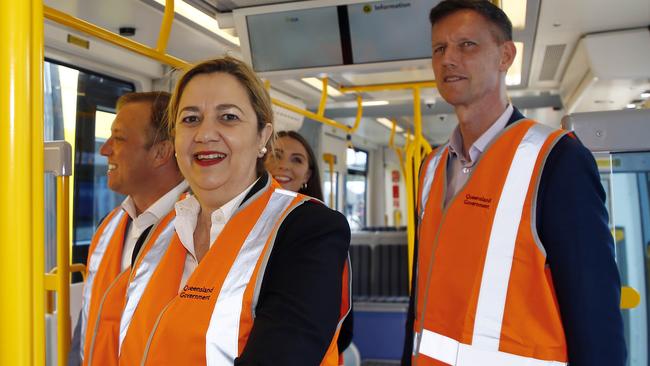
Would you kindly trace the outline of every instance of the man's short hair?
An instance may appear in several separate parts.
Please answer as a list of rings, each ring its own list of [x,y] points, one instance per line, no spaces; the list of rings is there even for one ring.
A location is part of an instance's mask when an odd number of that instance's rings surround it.
[[[491,2],[486,0],[443,0],[431,10],[429,17],[432,27],[439,21],[455,12],[463,10],[471,10],[476,12],[483,16],[486,20],[494,25],[499,31],[493,33],[498,43],[502,43],[506,41],[512,41],[512,23],[504,12],[498,7]]]
[[[151,107],[151,113],[150,128],[148,131],[149,137],[147,147],[152,147],[155,143],[167,140],[171,140],[171,136],[167,128],[168,108],[169,102],[171,97],[170,93],[162,91],[153,91],[149,92],[134,92],[125,94],[120,97],[117,102],[117,111],[126,104],[135,103],[148,103]]]

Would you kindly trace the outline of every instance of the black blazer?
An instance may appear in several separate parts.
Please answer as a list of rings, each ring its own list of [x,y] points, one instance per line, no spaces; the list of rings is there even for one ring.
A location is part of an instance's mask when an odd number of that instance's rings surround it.
[[[298,366],[319,365],[334,335],[340,311],[342,271],[347,258],[350,242],[350,230],[346,218],[340,213],[330,209],[321,203],[308,201],[299,206],[289,214],[279,228],[262,283],[253,328],[243,352],[235,361],[235,365],[269,365]],[[244,202],[265,186],[270,177],[265,173],[246,196]]]
[[[608,214],[605,207],[605,195],[595,161],[590,151],[582,145],[575,135],[569,134],[560,139],[550,152],[542,173],[537,197],[536,214],[536,228],[547,255],[547,262],[551,270],[567,342],[569,362],[570,366],[625,366],[626,352],[620,308],[620,279],[614,259],[614,242],[608,226]],[[413,298],[411,298],[407,319],[405,343],[402,365],[410,365],[413,342]],[[516,108],[507,125],[525,118]]]

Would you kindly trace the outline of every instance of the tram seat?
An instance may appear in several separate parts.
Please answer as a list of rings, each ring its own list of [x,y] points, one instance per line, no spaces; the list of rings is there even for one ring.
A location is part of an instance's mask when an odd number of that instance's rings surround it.
[[[406,231],[392,231],[376,230],[374,231],[361,231],[352,233],[350,253],[352,264],[353,288],[353,300],[365,302],[386,302],[391,303],[408,302],[408,266],[406,236]]]

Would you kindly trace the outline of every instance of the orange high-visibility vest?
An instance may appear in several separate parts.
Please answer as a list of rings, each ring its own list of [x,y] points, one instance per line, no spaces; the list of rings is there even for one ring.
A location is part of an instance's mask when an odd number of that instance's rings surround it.
[[[253,325],[257,300],[268,260],[273,247],[276,232],[285,218],[291,211],[310,198],[293,192],[283,190],[273,181],[241,206],[230,219],[179,294],[179,288],[185,263],[186,251],[176,234],[143,293],[131,320],[128,333],[122,344],[119,361],[121,365],[231,365],[244,348]],[[338,365],[337,335],[342,321],[350,310],[349,291],[349,269],[346,264],[343,275],[344,281],[340,323],[323,360],[324,365]]]
[[[128,318],[139,299],[137,296],[128,297],[127,289],[131,289],[138,286],[146,286],[150,277],[150,273],[155,269],[160,258],[169,244],[174,229],[173,222],[176,211],[172,210],[152,229],[136,259],[134,269],[129,268],[121,273],[117,279],[109,286],[99,304],[97,319],[94,328],[88,328],[90,343],[85,359],[86,365],[96,365],[107,366],[118,365],[119,346],[128,329],[128,322],[123,318]],[[123,317],[123,311],[127,315]]]
[[[100,304],[107,291],[117,280],[120,275],[123,243],[129,215],[119,207],[113,210],[104,220],[92,238],[88,256],[86,281],[83,288],[81,326],[80,331],[81,345],[80,345],[82,365],[88,365],[87,358],[95,328],[97,327],[100,309]]]
[[[544,366],[567,365],[567,347],[560,314],[544,249],[536,233],[535,208],[537,189],[546,158],[554,145],[566,133],[528,120],[521,120],[509,126],[497,136],[477,162],[466,185],[444,206],[447,177],[448,146],[443,146],[429,156],[422,169],[419,199],[418,251],[416,280],[413,365],[504,366]]]

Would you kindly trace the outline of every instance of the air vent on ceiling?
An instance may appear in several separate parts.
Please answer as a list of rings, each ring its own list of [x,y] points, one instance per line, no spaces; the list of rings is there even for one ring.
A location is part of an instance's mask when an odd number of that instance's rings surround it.
[[[560,44],[556,45],[549,45],[546,47],[542,65],[539,78],[539,81],[550,81],[554,80],[556,75],[564,52],[566,48],[566,44]]]

